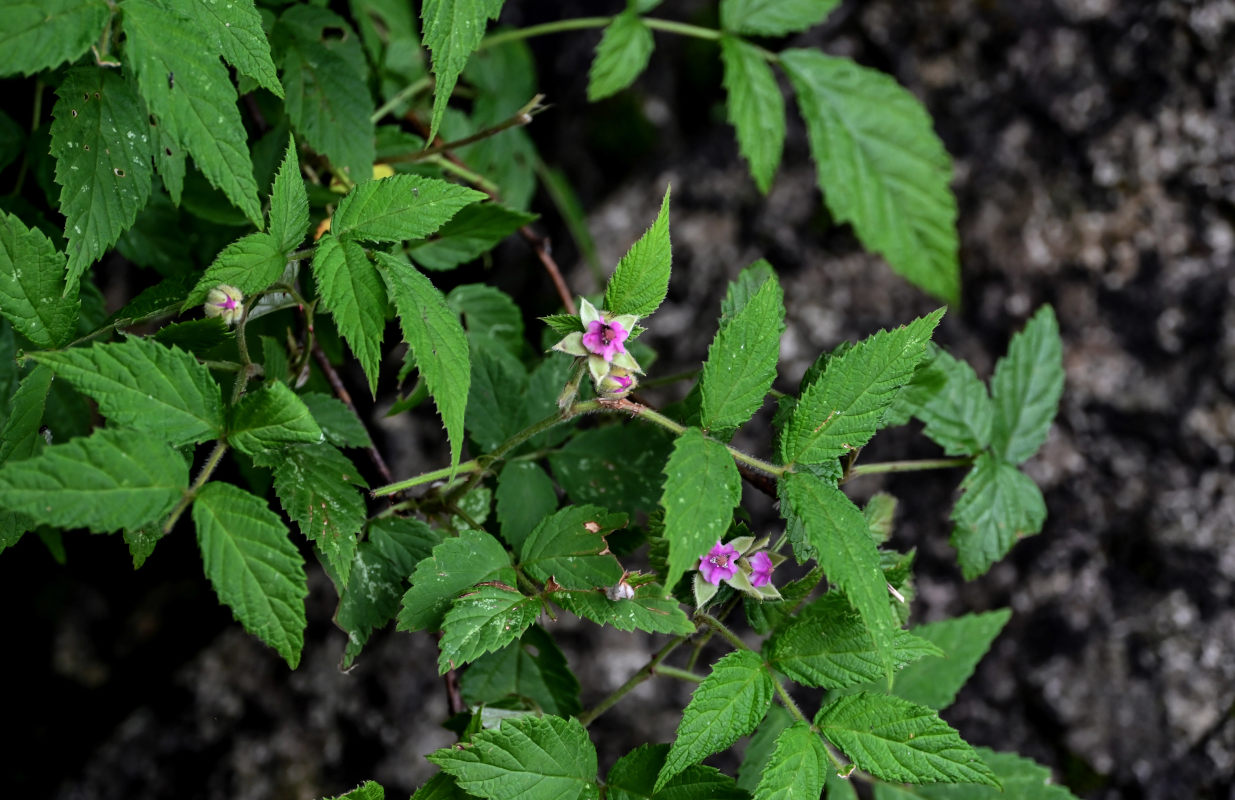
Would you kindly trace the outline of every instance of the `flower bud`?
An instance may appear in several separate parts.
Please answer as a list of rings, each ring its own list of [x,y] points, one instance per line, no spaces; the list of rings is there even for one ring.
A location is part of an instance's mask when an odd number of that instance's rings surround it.
[[[628,370],[620,367],[611,367],[609,371],[596,385],[597,394],[603,399],[620,399],[633,391],[637,384],[636,376]]]
[[[207,317],[220,317],[227,326],[235,324],[243,312],[243,293],[235,287],[227,284],[220,284],[208,293],[204,309]]]

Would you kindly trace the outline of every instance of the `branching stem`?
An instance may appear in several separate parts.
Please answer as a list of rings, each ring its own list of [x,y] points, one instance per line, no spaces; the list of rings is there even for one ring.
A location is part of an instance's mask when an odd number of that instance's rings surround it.
[[[671,639],[641,668],[622,685],[592,708],[585,711],[578,715],[578,719],[585,727],[610,708],[617,704],[625,695],[657,673],[660,663],[675,649],[687,639],[690,635],[680,635]]]

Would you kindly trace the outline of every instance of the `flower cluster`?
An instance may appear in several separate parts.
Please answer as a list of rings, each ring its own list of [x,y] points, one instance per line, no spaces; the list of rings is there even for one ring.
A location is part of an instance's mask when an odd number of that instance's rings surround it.
[[[727,543],[718,542],[706,553],[700,557],[698,569],[694,578],[694,592],[697,606],[701,607],[711,600],[723,582],[759,600],[775,600],[781,597],[777,589],[771,583],[772,571],[784,560],[784,556],[768,552],[765,548],[769,542],[766,537],[757,541],[751,536],[736,537]]]
[[[220,317],[227,326],[235,324],[243,312],[243,293],[235,287],[227,284],[220,284],[208,292],[204,308],[205,314],[209,317]]]
[[[605,399],[619,399],[633,390],[637,383],[636,375],[643,371],[624,346],[639,318],[633,315],[612,315],[596,308],[586,299],[580,298],[580,318],[584,327],[584,331],[568,334],[552,348],[585,359],[598,396]]]

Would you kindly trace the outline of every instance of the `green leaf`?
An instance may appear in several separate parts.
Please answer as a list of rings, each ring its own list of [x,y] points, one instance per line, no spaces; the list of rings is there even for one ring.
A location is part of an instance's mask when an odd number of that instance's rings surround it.
[[[754,793],[757,800],[817,800],[821,796],[830,763],[829,755],[820,737],[803,721],[799,721],[784,730],[776,740],[775,748]]]
[[[774,692],[774,682],[757,654],[746,649],[729,653],[717,662],[708,676],[696,687],[686,708],[664,765],[656,781],[658,792],[674,776],[707,756],[724,749],[755,729],[766,713]]]
[[[284,97],[283,89],[277,78],[269,44],[262,26],[262,19],[252,0],[231,0],[225,3],[200,3],[193,0],[175,0],[171,4],[187,16],[192,18],[197,29],[209,36],[210,46],[219,51],[225,60],[239,72],[280,98]]]
[[[956,359],[944,351],[940,351],[926,368],[931,375],[924,377],[927,382],[939,381],[942,385],[930,398],[915,410],[915,415],[925,423],[924,433],[943,448],[948,455],[975,455],[990,443],[994,410],[985,386],[968,363]]]
[[[386,294],[377,270],[362,247],[358,243],[327,234],[320,239],[312,263],[315,280],[325,306],[331,313],[341,334],[345,338],[368,378],[371,392],[375,393],[380,367],[382,342],[386,319]]]
[[[738,771],[737,786],[748,792],[753,792],[757,786],[774,750],[776,740],[784,730],[790,726],[794,721],[791,715],[781,704],[771,704],[763,720],[752,734],[744,752],[742,761]]]
[[[0,75],[12,75],[19,72],[28,76],[76,59],[87,51],[98,39],[109,18],[110,10],[105,0],[8,0],[3,5],[4,25],[0,32],[0,51],[6,55],[0,67]]]
[[[780,439],[781,455],[785,463],[817,464],[832,460],[866,444],[879,428],[883,414],[893,401],[900,387],[910,380],[933,330],[943,315],[942,308],[907,325],[890,331],[882,330],[828,361],[824,375],[805,389]]]
[[[339,605],[335,615],[335,623],[349,635],[341,665],[342,670],[349,668],[374,631],[385,626],[395,615],[407,586],[408,579],[419,562],[430,557],[432,548],[441,542],[440,534],[419,519],[390,516],[376,519],[369,525],[367,538],[359,544],[350,569],[346,587],[340,589]]]
[[[380,784],[370,780],[350,791],[344,794],[327,800],[384,800],[385,794],[384,788]]]
[[[466,284],[455,287],[446,297],[447,304],[464,318],[466,328],[469,334],[495,340],[517,355],[523,348],[523,327],[522,312],[510,296],[500,290],[485,284]]]
[[[324,9],[292,6],[279,19],[274,35],[283,85],[286,91],[286,110],[293,127],[313,149],[329,158],[332,164],[357,183],[371,178],[375,153],[373,116],[375,109],[363,67],[326,43],[341,30],[353,41],[355,37],[345,20]]]
[[[37,523],[69,529],[83,527],[100,534],[123,529],[135,529],[162,518],[180,498],[189,485],[188,468],[183,457],[160,436],[109,428],[45,448],[37,456],[0,465],[0,508],[27,515]]]
[[[461,532],[458,537],[447,539],[433,548],[432,557],[419,561],[411,577],[412,585],[402,599],[402,608],[398,616],[398,629],[412,631],[424,629],[436,630],[441,626],[442,619],[454,598],[467,589],[484,581],[497,581],[512,585],[516,580],[508,553],[494,537],[486,533],[468,530]]]
[[[952,175],[952,161],[932,128],[930,116],[918,100],[886,74],[813,50],[788,50],[780,53],[781,63],[789,75],[807,131],[821,189],[831,215],[839,222],[850,222],[864,246],[885,256],[892,269],[930,294],[954,304],[959,301],[958,239],[956,229],[956,201],[948,185]]]
[[[136,70],[139,92],[159,124],[176,140],[185,146],[204,175],[260,229],[263,223],[246,135],[237,107],[237,92],[213,42],[203,42],[201,34],[193,20],[149,0],[125,0],[121,5],[124,16],[126,59]]]
[[[133,563],[133,569],[137,570],[144,564],[153,553],[158,542],[165,534],[157,524],[149,524],[137,529],[127,529],[122,532],[123,538],[128,546]]]
[[[470,387],[470,358],[466,336],[456,314],[449,308],[441,294],[426,277],[409,265],[400,262],[394,257],[378,252],[377,257],[382,268],[382,275],[397,311],[402,332],[416,359],[419,370],[442,418],[450,443],[452,468],[458,464],[461,452],[465,416]]]
[[[771,68],[758,48],[736,37],[725,35],[720,40],[722,62],[724,66],[724,84],[727,94],[727,113],[729,122],[734,126],[740,151],[749,164],[753,179],[761,192],[767,193],[781,160],[786,128],[784,100]]]
[[[452,776],[443,772],[439,772],[419,788],[412,796],[412,800],[472,800],[474,796],[467,793],[460,789]]]
[[[950,541],[958,552],[958,558],[966,579],[977,577],[1005,555],[1019,539],[1039,532],[1046,517],[1046,507],[1041,492],[1031,479],[1011,464],[1000,461],[989,454],[982,454],[961,483],[961,494],[950,517],[956,523]]]
[[[31,354],[31,358],[50,367],[57,376],[96,401],[100,411],[111,423],[157,434],[173,445],[204,441],[219,436],[223,427],[222,401],[219,387],[206,367],[189,354],[174,347],[166,347],[148,339],[132,337],[120,342],[97,343],[90,347]]]
[[[12,325],[15,330],[40,348],[52,348],[64,344],[76,330],[79,303],[76,290],[65,297],[65,258],[38,228],[27,228],[18,217],[0,211],[0,312]]]
[[[619,425],[585,431],[574,438],[556,452],[550,453],[549,462],[555,476],[572,503],[598,505],[633,516],[640,512],[649,512],[655,509],[661,494],[659,474],[669,454],[671,440],[659,432],[648,428]]]
[[[360,183],[340,202],[331,224],[331,232],[341,238],[380,242],[394,242],[423,238],[437,231],[464,207],[485,198],[483,193],[441,180],[413,175],[395,175],[387,178]]]
[[[494,653],[478,657],[460,678],[460,689],[465,702],[470,706],[481,704],[490,705],[514,698],[523,703],[530,703],[539,711],[564,717],[576,716],[582,709],[579,698],[580,687],[564,656],[551,636],[538,626],[534,625],[525,631],[519,640]]]
[[[814,719],[824,737],[843,751],[861,769],[885,780],[918,783],[975,783],[999,787],[999,783],[990,769],[958,734],[932,710],[896,697],[867,693],[841,696],[822,708]]]
[[[911,702],[941,710],[951,705],[960,689],[968,680],[976,666],[1012,615],[1009,609],[977,614],[971,614],[927,624],[913,629],[912,633],[921,639],[933,643],[940,651],[940,657],[924,659],[906,667],[895,679],[893,693]]]
[[[661,503],[664,510],[664,535],[670,544],[666,585],[672,587],[685,572],[698,566],[699,560],[726,532],[732,520],[733,510],[741,500],[741,479],[733,458],[723,444],[707,438],[698,429],[688,428],[677,439],[664,469],[665,479]]]
[[[496,496],[497,515],[502,537],[513,550],[519,551],[527,537],[542,519],[557,509],[558,499],[553,482],[540,465],[527,461],[515,461],[506,463],[498,477]]]
[[[700,418],[703,427],[726,440],[759,409],[776,376],[780,337],[784,329],[783,293],[774,276],[764,282],[744,306],[731,317],[722,317],[721,326],[709,349],[708,358],[702,369]]]
[[[265,289],[282,277],[287,265],[285,254],[278,240],[268,233],[254,232],[235,241],[222,250],[201,277],[182,305],[182,312],[204,302],[209,292],[221,284],[233,286],[246,295]]]
[[[286,528],[263,500],[230,484],[213,481],[198,490],[192,512],[205,571],[221,602],[228,606],[246,629],[277,651],[293,670],[299,663],[306,623],[305,601],[308,591],[303,559],[288,537]]]
[[[271,192],[269,216],[269,232],[285,255],[293,251],[303,243],[310,224],[307,194],[301,174],[294,138],[289,136],[288,146],[283,160],[275,177]]]
[[[491,250],[506,237],[537,219],[537,215],[527,213],[492,202],[466,205],[438,230],[434,238],[409,246],[408,253],[414,261],[428,269],[439,270],[450,269],[478,258]]]
[[[468,793],[494,800],[594,800],[599,797],[596,754],[585,729],[578,720],[551,716],[543,717],[525,716],[502,721],[498,729],[480,731],[473,736],[469,744],[441,749],[429,755],[428,759],[456,778],[460,787]]]
[[[868,532],[868,526],[860,510],[838,489],[807,473],[790,473],[781,480],[779,490],[783,514],[792,526],[800,526],[830,582],[841,590],[860,615],[870,635],[876,658],[884,675],[890,678],[897,661],[894,651],[895,632],[899,628],[889,606],[888,595],[877,549]]]
[[[306,405],[286,384],[276,381],[265,387],[247,394],[231,409],[231,419],[227,436],[229,443],[243,452],[251,454],[263,452],[283,444],[296,443],[318,443],[324,441],[323,433]]]
[[[579,617],[590,620],[602,626],[608,624],[619,630],[628,631],[639,630],[651,633],[665,633],[677,635],[688,635],[694,632],[695,626],[681,609],[677,601],[665,595],[665,591],[659,584],[649,583],[636,587],[634,598],[610,600],[603,590],[555,592],[549,596],[554,602]]]
[[[995,412],[992,437],[992,450],[1008,462],[1019,464],[1033,455],[1045,440],[1057,410],[1064,380],[1061,343],[1056,319],[1052,308],[1045,304],[1035,314],[1023,330],[1012,338],[1007,355],[998,362],[991,383]]]
[[[616,16],[605,28],[590,69],[587,93],[588,101],[596,101],[614,94],[630,86],[645,69],[654,48],[653,34],[636,12],[629,10]]]
[[[144,104],[130,84],[114,71],[96,68],[81,68],[68,71],[62,84],[58,87],[51,128],[51,153],[56,160],[55,179],[60,186],[59,207],[65,218],[65,235],[68,241],[68,285],[75,285],[78,278],[115,243],[122,231],[134,225],[138,212],[147,205],[152,188],[154,147]]]
[[[422,7],[422,45],[431,51],[435,84],[433,109],[428,140],[433,141],[443,120],[449,100],[460,74],[483,38],[488,21],[498,19],[504,0],[426,0]]]
[[[875,800],[911,800],[916,797],[930,800],[1000,800],[1005,797],[1020,800],[1077,800],[1066,787],[1052,784],[1050,770],[1016,754],[998,752],[983,748],[974,748],[1002,785],[1002,789],[993,787],[968,784],[951,784],[901,787],[888,784],[875,784]]]
[[[465,426],[483,453],[493,451],[524,427],[524,411],[527,376],[524,366],[508,349],[492,339],[482,338],[471,341],[471,375],[465,420]]]
[[[519,637],[534,621],[541,608],[541,602],[538,598],[526,596],[509,586],[495,582],[487,582],[458,597],[444,616],[438,663],[439,672],[443,674],[450,670],[471,662],[482,654],[500,649]]]
[[[737,33],[776,37],[804,30],[822,22],[841,0],[722,0],[720,7],[721,26],[724,30]]]
[[[9,413],[0,430],[0,464],[12,461],[19,461],[36,455],[46,443],[39,432],[53,376],[51,370],[43,366],[38,366],[23,378],[9,403]]]
[[[586,506],[569,506],[542,519],[520,547],[520,565],[534,577],[543,582],[553,579],[565,589],[587,589],[608,587],[617,583],[624,573],[621,565],[609,551],[604,535],[625,526],[627,518],[622,514],[613,515],[601,507]]]
[[[831,593],[822,597],[806,609],[789,625],[770,640],[770,659],[774,667],[793,680],[807,686],[837,689],[877,680],[885,675],[885,668],[868,632],[843,596]],[[896,669],[928,656],[941,656],[944,652],[929,641],[902,630],[895,630],[893,636],[891,655]]]
[[[353,410],[335,397],[321,393],[311,392],[300,396],[323,432],[327,442],[337,447],[368,447],[372,445],[372,441],[366,428]]]
[[[749,800],[749,794],[737,787],[733,779],[710,766],[694,765],[688,767],[669,781],[658,791],[653,791],[656,777],[663,765],[669,748],[668,744],[645,744],[626,754],[613,765],[607,779],[606,797],[610,800]]]
[[[605,308],[613,315],[633,314],[637,317],[647,317],[661,305],[667,293],[671,267],[671,249],[669,225],[669,209],[670,193],[667,188],[658,216],[652,225],[619,262],[608,284],[605,295]]]
[[[275,490],[288,517],[296,522],[302,535],[315,542],[334,572],[340,585],[347,586],[357,546],[357,535],[365,523],[366,513],[365,500],[355,486],[365,487],[365,482],[349,459],[329,444],[288,447],[263,461],[273,461]]]

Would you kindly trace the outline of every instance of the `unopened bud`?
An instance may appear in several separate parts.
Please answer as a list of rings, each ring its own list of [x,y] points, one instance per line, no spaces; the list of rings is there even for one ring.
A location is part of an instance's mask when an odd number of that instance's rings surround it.
[[[243,293],[235,287],[227,284],[220,284],[208,293],[204,309],[207,317],[220,317],[227,326],[235,324],[243,312]]]
[[[596,385],[597,394],[604,399],[620,399],[633,391],[637,384],[637,380],[634,374],[624,368],[614,366]]]

